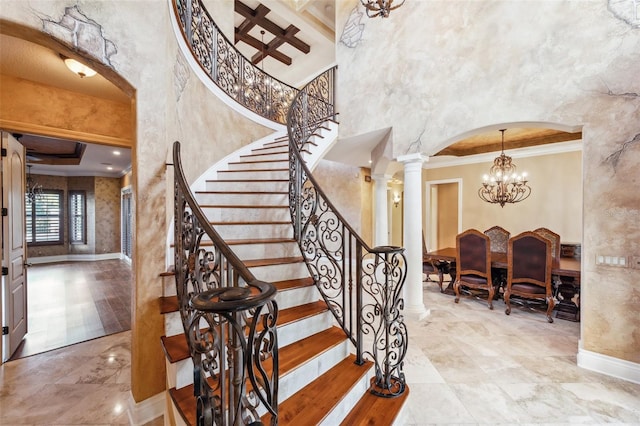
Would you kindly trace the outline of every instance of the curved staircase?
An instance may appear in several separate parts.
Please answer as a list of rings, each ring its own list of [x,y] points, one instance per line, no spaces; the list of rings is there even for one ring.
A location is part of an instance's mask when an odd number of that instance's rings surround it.
[[[278,425],[390,425],[401,421],[400,412],[409,390],[398,398],[382,398],[371,395],[367,390],[374,375],[373,364],[367,360],[363,365],[356,365],[351,343],[342,329],[338,326],[310,276],[293,234],[289,210],[288,138],[275,138],[253,149],[250,154],[241,155],[239,161],[232,161],[206,180],[205,190],[195,192],[196,199],[215,228],[236,254],[258,279],[273,283],[278,290],[276,298],[279,309],[277,325],[279,352]],[[168,399],[165,424],[196,425],[196,403],[193,386],[193,365],[179,315],[173,273],[163,273],[164,294],[160,301],[161,310],[165,317],[166,335],[161,338],[166,358]],[[323,149],[331,145],[332,140],[323,140],[323,133],[331,134],[335,122],[329,122],[315,134],[317,153],[306,152],[309,157],[321,157]],[[266,414],[262,420],[265,425],[272,421]]]

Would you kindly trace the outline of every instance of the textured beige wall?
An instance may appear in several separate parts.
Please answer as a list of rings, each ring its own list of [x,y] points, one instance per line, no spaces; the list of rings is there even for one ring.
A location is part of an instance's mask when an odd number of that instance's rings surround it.
[[[63,243],[59,245],[28,246],[28,257],[56,256],[70,254],[95,254],[120,253],[120,178],[111,178],[86,176],[82,177],[68,176],[33,175],[34,180],[42,185],[44,189],[59,189],[64,191],[63,195],[64,213],[63,223],[64,235]],[[68,203],[68,193],[72,190],[82,190],[86,192],[87,222],[87,244],[69,244],[68,239],[69,232]]]
[[[360,200],[367,196],[362,189],[361,183],[364,179],[365,174],[360,168],[322,159],[319,163],[313,173],[320,186],[331,202],[348,223],[352,226],[357,233],[361,234],[362,227],[361,216]],[[365,242],[370,245],[370,240]]]
[[[119,178],[95,177],[95,233],[96,243],[95,250],[96,254],[111,253],[116,253],[120,252],[120,210],[121,205],[120,200],[120,182]]]
[[[484,1],[408,1],[387,19],[356,19],[354,28],[360,32],[356,43],[339,43],[337,50],[339,73],[338,85],[341,137],[349,137],[388,127],[393,127],[394,156],[415,150],[430,156],[467,134],[513,126],[523,122],[539,122],[544,127],[583,126],[583,179],[584,183],[582,229],[581,348],[635,363],[640,362],[640,325],[638,313],[640,269],[610,268],[594,264],[597,254],[640,255],[640,201],[637,190],[640,162],[640,30],[629,19],[632,1],[585,0],[579,1],[488,0]],[[337,35],[341,33],[358,1],[337,2]],[[541,213],[558,207],[539,199],[527,204]],[[475,216],[468,206],[463,206],[465,218]],[[566,230],[566,237],[574,241],[580,235]],[[476,220],[470,220],[464,227],[476,226]],[[525,159],[516,163],[526,169]],[[515,231],[521,224],[508,226]]]
[[[513,158],[518,170],[527,172],[532,190],[530,197],[519,203],[506,205],[502,208],[498,205],[484,202],[477,195],[483,177],[491,166],[490,162],[459,166],[423,170],[423,179],[427,181],[458,178],[462,180],[462,229],[475,228],[482,231],[495,225],[499,225],[510,231],[512,235],[542,227],[546,227],[560,234],[563,241],[572,242],[582,242],[582,153],[578,151],[566,153],[523,158]],[[441,210],[446,209],[446,205],[441,205]]]
[[[98,98],[10,76],[0,75],[0,124],[3,128],[27,133],[44,134],[51,136],[69,137],[89,142],[110,143],[116,145],[131,147],[133,138],[131,105]],[[41,102],[44,98],[48,102]]]
[[[458,225],[458,183],[446,183],[438,186],[438,206],[442,206],[438,210],[438,225],[437,234],[438,248],[451,247],[455,247]]]

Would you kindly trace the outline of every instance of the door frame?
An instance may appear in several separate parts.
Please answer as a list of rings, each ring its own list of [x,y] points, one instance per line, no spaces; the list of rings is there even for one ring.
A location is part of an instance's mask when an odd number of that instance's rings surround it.
[[[423,211],[425,212],[424,217],[423,229],[427,231],[425,237],[427,241],[427,247],[430,249],[437,246],[437,233],[432,231],[437,229],[438,223],[437,215],[431,215],[431,192],[433,187],[443,184],[458,183],[458,192],[457,196],[458,200],[457,225],[457,231],[458,233],[462,232],[463,190],[463,178],[452,178],[450,179],[446,179],[425,181],[425,191]]]
[[[7,214],[2,216],[2,267],[7,269],[8,274],[2,274],[0,293],[0,318],[3,327],[8,327],[9,333],[0,335],[0,365],[11,357],[28,331],[27,276],[26,270],[27,254],[25,227],[25,204],[26,154],[23,144],[8,131],[1,129],[0,134],[3,153],[0,165],[2,186],[1,201],[3,209],[7,209]],[[22,320],[18,321],[19,327],[14,322],[15,303],[12,294],[14,282],[20,282],[22,298],[21,302]],[[21,271],[18,279],[14,281],[16,266],[13,259],[14,253],[19,253],[19,259]],[[16,225],[20,228],[21,242],[19,246],[14,246]],[[12,165],[14,152],[18,152],[19,162],[19,170],[15,171],[15,165]],[[14,189],[16,182],[21,191],[16,199]],[[19,173],[19,183],[13,180],[17,173]],[[16,213],[16,201],[20,212]],[[12,343],[15,339],[19,339],[19,341]],[[4,184],[10,181],[10,185]]]

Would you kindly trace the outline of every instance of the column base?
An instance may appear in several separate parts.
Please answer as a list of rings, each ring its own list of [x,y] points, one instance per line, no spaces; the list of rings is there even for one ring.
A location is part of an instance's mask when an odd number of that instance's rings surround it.
[[[405,318],[413,321],[419,321],[429,316],[430,314],[430,309],[427,309],[423,304],[419,305],[405,306],[404,311],[403,309],[403,314]]]

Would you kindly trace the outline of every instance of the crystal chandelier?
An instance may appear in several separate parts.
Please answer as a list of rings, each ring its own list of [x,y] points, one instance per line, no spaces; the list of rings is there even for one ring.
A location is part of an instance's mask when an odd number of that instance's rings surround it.
[[[26,195],[27,199],[30,203],[34,203],[38,199],[42,198],[42,185],[39,184],[31,177],[30,170],[32,166],[28,164],[28,170],[26,182]]]
[[[483,200],[490,203],[499,204],[502,208],[507,203],[516,203],[528,198],[531,192],[531,188],[527,185],[526,172],[519,176],[516,172],[516,167],[512,162],[512,158],[504,154],[504,133],[507,129],[500,129],[502,136],[502,151],[500,156],[495,158],[493,165],[490,169],[489,175],[484,175],[483,179],[483,183],[478,192],[479,197]]]
[[[367,16],[370,18],[374,18],[379,16],[385,18],[389,17],[390,12],[402,6],[405,0],[401,0],[398,4],[392,5],[394,0],[361,0],[361,3],[366,9]]]

